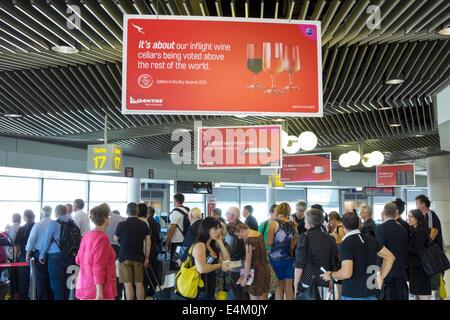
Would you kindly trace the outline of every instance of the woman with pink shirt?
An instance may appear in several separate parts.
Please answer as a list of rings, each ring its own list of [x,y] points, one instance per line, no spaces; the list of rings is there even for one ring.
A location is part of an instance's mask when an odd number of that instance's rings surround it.
[[[103,300],[109,299],[113,300],[117,296],[116,281],[116,269],[115,262],[116,256],[108,237],[104,231],[109,225],[109,217],[110,209],[108,205],[103,204],[94,208],[90,212],[90,219],[96,225],[95,229],[88,232],[83,236],[76,259],[76,263],[80,266],[76,289],[76,298],[83,300]]]

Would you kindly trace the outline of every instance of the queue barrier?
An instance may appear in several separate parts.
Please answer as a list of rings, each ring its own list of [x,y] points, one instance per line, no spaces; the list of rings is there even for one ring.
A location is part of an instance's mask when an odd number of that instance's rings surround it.
[[[0,263],[0,268],[5,268],[26,267],[30,267],[31,290],[31,300],[36,300],[36,282],[35,263],[35,259],[33,258],[28,262],[22,262],[4,263]]]

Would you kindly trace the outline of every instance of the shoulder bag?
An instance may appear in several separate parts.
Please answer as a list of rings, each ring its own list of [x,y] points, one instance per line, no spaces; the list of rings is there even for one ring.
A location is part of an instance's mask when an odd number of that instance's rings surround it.
[[[195,243],[189,248],[188,256],[186,260],[182,265],[175,278],[175,292],[186,298],[196,298],[198,293],[198,288],[204,286],[204,283],[195,265],[192,265],[192,251],[196,243]]]
[[[312,283],[310,284],[308,288],[304,288],[300,282],[298,286],[298,290],[296,294],[296,300],[321,300],[318,287],[319,277],[319,271],[316,265],[310,246],[308,237],[306,231],[304,234],[306,240],[308,256],[308,261],[312,262],[314,272],[313,279]]]
[[[426,248],[419,251],[418,254],[421,264],[426,274],[430,276],[435,274],[439,274],[445,271],[450,268],[450,263],[445,253],[440,246],[432,242],[432,241],[429,237],[429,246]]]

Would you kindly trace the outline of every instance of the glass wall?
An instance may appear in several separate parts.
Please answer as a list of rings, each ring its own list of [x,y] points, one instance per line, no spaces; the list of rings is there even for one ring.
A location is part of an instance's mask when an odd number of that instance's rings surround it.
[[[266,188],[256,188],[240,187],[241,210],[241,214],[245,206],[250,205],[253,207],[253,212],[252,214],[258,222],[258,224],[266,220],[268,216],[266,200]],[[245,221],[245,219],[242,215],[240,220]]]
[[[326,213],[333,211],[339,212],[339,189],[317,189],[307,188],[307,200],[308,208],[315,204],[320,204],[323,208]]]
[[[71,203],[78,198],[84,200],[86,204],[84,210],[87,214],[91,208],[102,203],[108,203],[112,210],[119,210],[123,216],[126,216],[127,194],[127,182],[106,182],[79,180],[60,179],[52,178],[32,178],[22,177],[0,176],[0,231],[4,231],[8,224],[12,224],[12,214],[17,213],[22,214],[22,220],[24,210],[31,209],[35,214],[37,223],[41,219],[40,212],[40,208],[47,205],[52,207],[52,218],[55,218],[54,209],[57,205]],[[95,227],[92,223],[90,227]]]
[[[40,197],[41,183],[40,179],[34,178],[10,177],[0,176],[0,231],[5,231],[7,225],[12,225],[12,215],[15,213],[19,213],[23,217],[24,210],[29,209],[33,210],[38,220],[40,216]]]
[[[87,199],[87,181],[71,180],[49,179],[43,179],[43,201],[42,206],[51,206],[53,210],[52,211],[52,219],[55,219],[55,214],[54,210],[57,205],[61,204],[65,204],[69,203],[72,204],[75,199]],[[84,211],[88,210],[85,206]]]

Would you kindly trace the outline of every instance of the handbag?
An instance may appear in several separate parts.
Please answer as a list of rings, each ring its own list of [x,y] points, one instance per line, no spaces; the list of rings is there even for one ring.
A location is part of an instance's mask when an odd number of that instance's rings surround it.
[[[274,294],[278,288],[278,285],[279,281],[277,276],[271,265],[269,264],[270,275],[269,282],[269,291],[267,291],[271,294]]]
[[[204,283],[195,265],[192,265],[192,251],[196,243],[195,243],[189,248],[188,256],[186,260],[182,265],[175,278],[175,292],[186,298],[196,298],[198,293],[198,287],[204,287]]]
[[[319,292],[318,285],[319,273],[309,244],[309,240],[307,235],[305,231],[304,235],[306,239],[308,256],[308,261],[312,261],[314,273],[312,282],[309,286],[308,288],[304,288],[301,283],[299,283],[298,290],[296,294],[296,300],[321,300],[321,298]]]
[[[436,244],[432,243],[431,239],[429,239],[430,245],[426,248],[419,251],[418,255],[422,266],[426,274],[430,276],[436,274],[442,273],[446,271],[446,270],[450,268],[450,263],[444,251]]]

